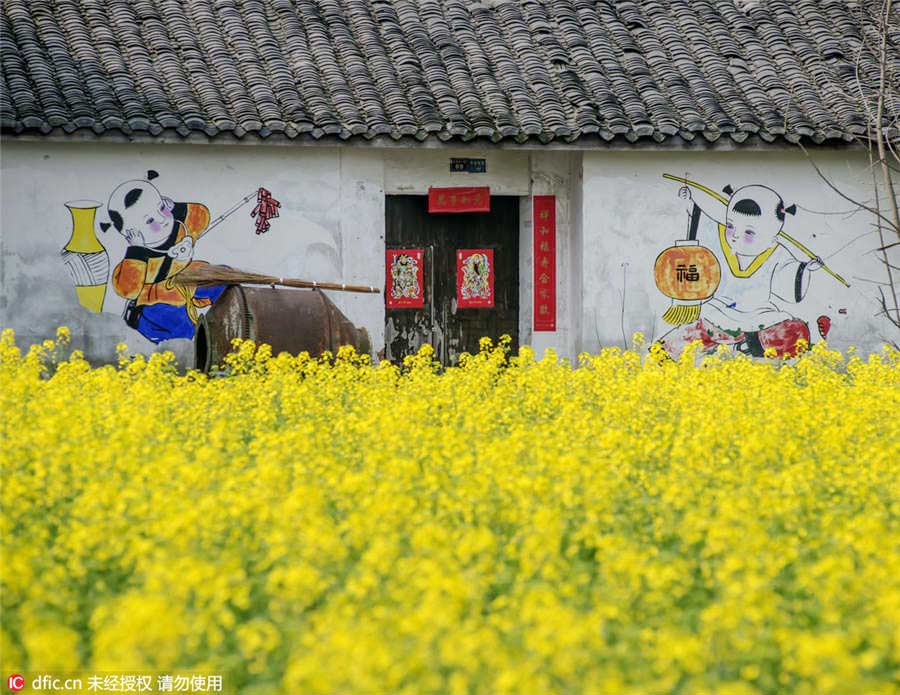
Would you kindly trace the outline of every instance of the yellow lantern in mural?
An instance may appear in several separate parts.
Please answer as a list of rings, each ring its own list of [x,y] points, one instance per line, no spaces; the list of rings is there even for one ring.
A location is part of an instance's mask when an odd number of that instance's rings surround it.
[[[70,210],[73,222],[71,237],[61,252],[62,259],[74,283],[80,304],[91,311],[101,313],[104,302],[109,274],[110,264],[107,252],[97,238],[94,227],[95,214],[101,203],[90,200],[77,200],[66,203],[66,207]]]
[[[715,255],[707,248],[699,245],[697,240],[690,239],[676,241],[674,246],[667,248],[657,257],[654,268],[654,276],[658,289],[664,294],[674,300],[673,305],[663,314],[663,319],[670,324],[678,325],[695,321],[699,318],[701,303],[714,295],[721,278],[721,270]]]

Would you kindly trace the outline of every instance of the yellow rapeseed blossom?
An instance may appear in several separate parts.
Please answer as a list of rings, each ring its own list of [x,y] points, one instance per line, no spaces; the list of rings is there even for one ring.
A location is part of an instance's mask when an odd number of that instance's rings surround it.
[[[637,334],[632,349],[580,355],[576,368],[549,351],[540,361],[528,347],[510,356],[508,339],[482,341],[480,353],[462,356],[459,367],[442,370],[429,346],[399,364],[373,364],[348,348],[322,357],[275,355],[267,348],[240,341],[213,376],[178,372],[173,355],[134,356],[118,345],[118,365],[92,368],[78,351],[66,356],[70,332],[61,328],[56,338],[22,352],[8,330],[0,341],[0,465],[2,469],[2,666],[4,675],[20,669],[203,669],[221,672],[229,689],[243,693],[425,694],[580,693],[604,695],[889,695],[900,680],[900,352],[888,349],[865,358],[816,345],[794,361],[753,360],[723,351],[708,357],[691,348],[675,361]]]

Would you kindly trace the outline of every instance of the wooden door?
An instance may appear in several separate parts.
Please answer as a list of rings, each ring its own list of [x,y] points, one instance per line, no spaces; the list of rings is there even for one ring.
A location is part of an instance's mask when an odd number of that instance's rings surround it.
[[[427,196],[386,196],[386,248],[424,248],[424,291],[425,305],[423,309],[386,309],[386,358],[396,362],[409,354],[414,354],[424,342],[431,343],[443,365],[457,364],[460,352],[477,352],[480,338],[486,335],[496,342],[503,333],[511,336],[514,351],[518,346],[519,198],[512,196],[492,196],[490,213],[429,214]],[[494,308],[456,308],[456,250],[476,248],[494,249]]]

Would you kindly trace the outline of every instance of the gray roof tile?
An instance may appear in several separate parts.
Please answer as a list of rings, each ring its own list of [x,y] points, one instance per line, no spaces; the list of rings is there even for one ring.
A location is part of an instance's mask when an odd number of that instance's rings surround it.
[[[765,140],[848,140],[866,130],[861,100],[877,83],[879,66],[863,41],[873,30],[855,19],[851,0],[403,0],[6,0],[0,18],[1,71],[0,122],[7,133],[89,130],[97,134],[136,133],[250,137],[377,137],[453,140],[568,142],[582,138],[662,141],[674,136],[743,142],[753,134]],[[885,104],[888,122],[900,116],[899,84]],[[889,41],[890,59],[900,64],[900,29]]]

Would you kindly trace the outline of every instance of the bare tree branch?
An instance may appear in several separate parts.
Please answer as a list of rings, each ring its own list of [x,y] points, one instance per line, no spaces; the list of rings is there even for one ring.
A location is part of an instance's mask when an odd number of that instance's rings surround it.
[[[895,230],[900,235],[900,210],[898,206],[897,198],[889,168],[885,164],[885,147],[882,120],[884,110],[887,55],[888,23],[891,12],[892,0],[885,0],[879,27],[881,35],[881,44],[879,56],[880,74],[878,105],[875,123],[876,136],[879,158],[882,164],[883,177],[889,204],[892,210]]]
[[[864,170],[872,176],[873,201],[863,201],[849,195],[828,178],[812,158],[802,143],[798,145],[822,181],[836,194],[856,207],[871,214],[873,218],[873,226],[879,235],[880,247],[865,253],[878,253],[878,259],[883,265],[887,282],[854,276],[855,280],[874,284],[878,288],[880,309],[876,316],[887,318],[894,327],[900,328],[900,298],[894,276],[900,269],[888,256],[888,250],[900,246],[900,213],[893,175],[900,174],[900,137],[894,135],[900,131],[900,107],[897,97],[900,91],[894,87],[895,67],[888,53],[888,49],[893,0],[863,0],[851,10],[856,16],[860,31],[858,48],[854,61],[854,84],[857,104],[864,119],[865,132],[853,138],[866,148],[869,164]],[[893,241],[885,236],[888,232],[899,240]],[[884,288],[889,288],[889,297]]]
[[[877,259],[889,268],[900,271],[900,266],[897,266],[892,264],[888,261],[882,258]]]
[[[865,204],[847,195],[831,182],[824,174],[812,158],[807,150],[800,141],[796,144],[803,152],[819,176],[826,184],[830,188],[837,194],[845,200],[869,212],[882,220],[890,227],[894,230],[894,223],[887,217],[874,207]],[[900,227],[895,230],[900,235]]]

